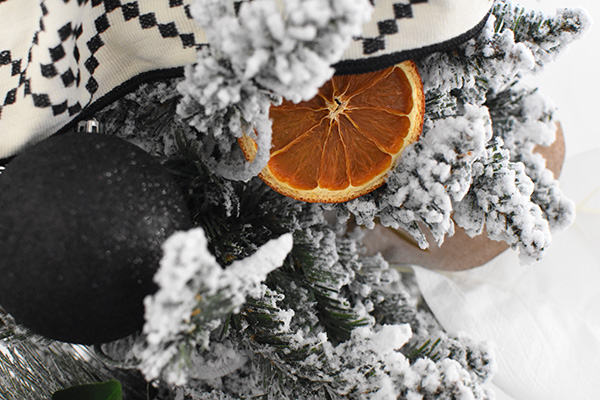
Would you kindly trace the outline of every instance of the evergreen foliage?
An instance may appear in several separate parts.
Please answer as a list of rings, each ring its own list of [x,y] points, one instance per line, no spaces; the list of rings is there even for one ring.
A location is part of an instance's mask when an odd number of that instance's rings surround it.
[[[489,346],[465,336],[451,337],[442,329],[421,299],[409,274],[393,269],[380,255],[364,256],[361,228],[349,229],[346,223],[351,217],[358,226],[372,227],[376,222],[409,231],[424,248],[427,244],[421,225],[430,230],[438,243],[453,232],[455,222],[474,235],[486,228],[488,235],[517,247],[525,259],[540,258],[554,229],[566,226],[572,218],[573,206],[563,195],[542,160],[532,152],[535,145],[552,143],[554,135],[553,109],[537,92],[519,85],[522,73],[540,68],[570,41],[580,35],[587,23],[584,13],[568,9],[551,18],[497,0],[489,23],[479,36],[451,52],[432,55],[419,62],[427,97],[427,114],[422,138],[408,149],[382,189],[345,204],[333,206],[306,204],[277,194],[256,178],[228,180],[211,159],[219,145],[204,149],[206,137],[230,134],[219,151],[222,157],[239,132],[197,132],[187,122],[196,117],[196,128],[209,121],[232,131],[239,128],[232,119],[247,121],[242,106],[235,114],[223,105],[216,114],[202,115],[207,106],[193,99],[193,78],[145,85],[96,115],[109,132],[134,142],[159,158],[177,179],[186,195],[196,227],[167,240],[157,281],[161,289],[147,300],[146,328],[141,334],[95,348],[73,347],[41,340],[20,329],[3,313],[0,398],[45,398],[55,389],[118,377],[130,398],[226,400],[247,398],[268,399],[493,399],[485,385],[493,376],[496,366]],[[280,84],[254,70],[256,75],[239,85],[242,100],[253,100],[241,88],[252,83],[253,93]],[[204,51],[198,66],[235,69],[224,56]],[[177,107],[182,86],[188,91],[187,108]],[[321,28],[333,37],[341,33],[331,29],[338,21],[330,21]],[[152,386],[140,385],[140,370]],[[218,10],[220,18],[231,18],[230,11]]]
[[[542,209],[534,221],[519,221],[517,226],[504,232],[502,239],[519,250],[522,261],[529,262],[542,258],[551,235],[547,227],[557,231],[568,225],[574,218],[574,205],[561,192],[556,181],[540,156],[533,153],[535,145],[547,145],[554,141],[556,128],[553,109],[545,98],[519,84],[523,74],[536,72],[558,55],[563,48],[583,33],[590,22],[586,13],[580,10],[562,10],[553,17],[524,9],[509,2],[497,1],[486,26],[478,36],[451,52],[433,54],[418,62],[426,97],[426,118],[421,139],[405,151],[397,168],[390,173],[386,186],[368,195],[338,206],[339,213],[346,218],[353,214],[361,224],[372,226],[376,220],[387,226],[408,231],[424,249],[428,245],[421,227],[429,229],[438,245],[454,233],[454,222],[474,234],[482,229],[480,221],[491,218],[496,220],[496,215],[483,217],[473,201],[474,191],[492,190],[492,186],[475,186],[474,166],[478,163],[490,164],[492,154],[485,149],[492,136],[502,137],[504,143],[500,147],[506,148],[507,168],[516,171],[522,162],[525,166],[523,174],[534,181],[534,193],[507,200],[513,209]],[[544,238],[537,247],[528,242],[532,237]],[[504,178],[521,176],[505,170]],[[514,180],[503,185],[521,185]],[[490,192],[484,196],[496,196]],[[500,235],[489,233],[496,238]]]

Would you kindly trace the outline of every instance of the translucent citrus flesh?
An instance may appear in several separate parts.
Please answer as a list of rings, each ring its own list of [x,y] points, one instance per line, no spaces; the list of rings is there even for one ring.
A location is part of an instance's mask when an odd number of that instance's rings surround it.
[[[338,202],[347,201],[367,193],[383,184],[388,171],[395,165],[403,149],[418,138],[422,129],[424,106],[422,83],[415,64],[411,60],[381,71],[357,75],[335,76],[322,87],[313,99],[296,104],[286,101],[270,110],[273,127],[271,155],[268,164],[260,174],[261,178],[275,190],[285,195],[299,200],[313,202]],[[248,159],[254,158],[256,150],[254,142],[246,136],[239,141]]]

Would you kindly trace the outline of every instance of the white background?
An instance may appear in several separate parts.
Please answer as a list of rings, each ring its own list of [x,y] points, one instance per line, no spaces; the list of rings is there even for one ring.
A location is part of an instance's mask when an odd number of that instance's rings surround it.
[[[595,22],[592,27],[580,40],[573,42],[565,53],[552,63],[548,64],[544,70],[536,76],[527,81],[540,88],[541,92],[551,99],[557,107],[557,118],[562,122],[567,149],[567,158],[600,147],[600,0],[520,0],[515,2],[530,8],[541,10],[553,14],[558,7],[580,7],[585,9]]]
[[[567,51],[533,78],[525,79],[529,84],[538,87],[557,107],[557,118],[563,125],[567,150],[566,159],[560,179],[563,192],[575,202],[577,218],[565,231],[553,233],[552,242],[543,260],[530,266],[520,265],[515,252],[507,251],[481,267],[462,272],[442,273],[414,267],[421,292],[440,323],[450,333],[467,332],[472,337],[492,343],[498,370],[492,383],[498,400],[599,400],[598,381],[600,374],[600,236],[600,90],[599,68],[600,60],[600,0],[513,0],[530,8],[553,14],[558,7],[583,7],[597,23],[578,41],[571,44]]]

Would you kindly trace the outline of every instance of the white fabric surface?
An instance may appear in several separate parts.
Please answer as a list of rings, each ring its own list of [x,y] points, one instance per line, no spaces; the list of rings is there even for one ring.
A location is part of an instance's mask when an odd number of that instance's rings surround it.
[[[441,273],[415,267],[416,277],[425,299],[442,325],[451,333],[463,331],[479,339],[492,341],[499,369],[492,383],[497,387],[499,400],[561,400],[566,399],[591,400],[600,398],[600,175],[600,149],[570,158],[565,164],[561,181],[563,191],[577,203],[577,217],[575,223],[565,231],[555,235],[544,260],[528,267],[520,264],[514,251],[508,251],[480,268],[456,273]]]
[[[196,60],[196,44],[205,43],[204,34],[187,14],[186,7],[191,1],[173,2],[166,0],[131,1],[112,9],[117,3],[87,2],[48,0],[43,2],[31,0],[0,1],[0,55],[4,55],[0,61],[0,158],[11,156],[22,150],[26,145],[36,143],[48,137],[79,116],[81,111],[91,106],[129,80],[151,71],[166,70],[192,63]]]
[[[363,32],[362,39],[355,40],[345,53],[342,59],[347,60],[371,58],[394,53],[422,48],[448,41],[460,36],[474,27],[483,20],[493,6],[493,0],[431,0],[403,2],[392,0],[377,0],[375,4],[375,8],[371,21],[363,26]],[[376,38],[383,39],[381,47],[366,52],[363,39],[372,40]],[[398,21],[396,31],[385,33],[381,32],[381,23],[389,22]],[[410,17],[400,17],[395,9],[404,6],[404,12],[409,13]]]

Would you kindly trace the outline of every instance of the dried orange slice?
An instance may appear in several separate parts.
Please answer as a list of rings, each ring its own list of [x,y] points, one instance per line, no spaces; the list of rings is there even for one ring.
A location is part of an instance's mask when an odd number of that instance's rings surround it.
[[[273,122],[272,146],[268,164],[258,176],[279,193],[300,201],[334,203],[347,201],[365,194],[382,185],[389,170],[395,166],[404,148],[419,138],[422,129],[424,110],[424,98],[422,82],[415,63],[410,60],[384,70],[363,74],[335,76],[322,87],[313,99],[296,104],[285,100],[281,106],[271,107],[269,115]],[[243,136],[239,143],[247,159],[252,160],[256,154],[256,143],[248,136]]]

